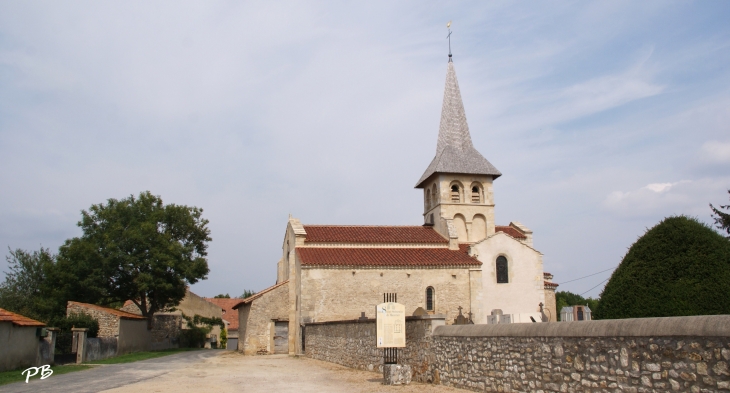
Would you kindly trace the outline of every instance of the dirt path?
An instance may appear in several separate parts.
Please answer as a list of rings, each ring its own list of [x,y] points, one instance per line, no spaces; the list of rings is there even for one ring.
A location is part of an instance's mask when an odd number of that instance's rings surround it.
[[[296,358],[283,355],[261,356],[244,356],[237,352],[227,352],[188,364],[166,374],[122,387],[103,391],[109,393],[174,392],[213,392],[217,393],[238,392],[345,392],[349,393],[372,392],[424,393],[437,392],[464,392],[466,391],[441,386],[413,383],[407,386],[382,386],[382,375],[372,372],[360,371],[325,362],[304,358]]]

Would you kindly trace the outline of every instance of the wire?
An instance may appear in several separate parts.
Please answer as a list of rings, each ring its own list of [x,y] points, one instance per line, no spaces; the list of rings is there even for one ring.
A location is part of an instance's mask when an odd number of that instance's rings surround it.
[[[585,278],[593,276],[607,271],[616,269],[617,267],[617,266],[595,273],[582,277],[567,281],[561,282],[561,284],[564,284],[575,281]]]
[[[610,277],[605,280],[601,282],[595,286],[584,292],[579,295],[582,296],[587,293],[599,286],[610,279]]]

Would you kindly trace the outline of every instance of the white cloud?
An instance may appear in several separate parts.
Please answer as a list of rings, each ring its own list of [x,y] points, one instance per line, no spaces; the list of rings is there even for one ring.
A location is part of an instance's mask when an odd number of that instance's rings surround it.
[[[702,149],[703,157],[708,160],[714,162],[730,162],[730,142],[708,141],[703,144]]]
[[[627,191],[614,191],[608,194],[603,202],[603,207],[607,210],[625,217],[651,217],[655,216],[657,220],[665,216],[682,214],[703,217],[709,214],[707,204],[711,202],[714,195],[721,195],[728,182],[728,178],[720,179],[707,178],[698,180],[685,180],[668,183],[651,183],[638,189]]]

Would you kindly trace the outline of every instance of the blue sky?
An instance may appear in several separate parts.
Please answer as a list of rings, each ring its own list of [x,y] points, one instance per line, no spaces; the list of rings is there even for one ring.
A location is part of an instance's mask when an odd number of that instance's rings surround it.
[[[534,230],[534,246],[544,254],[544,266],[560,283],[616,266],[634,240],[664,217],[683,213],[711,223],[709,204],[728,204],[730,167],[730,3],[724,1],[494,2],[52,2],[4,1],[0,7],[0,247],[56,250],[66,238],[81,235],[76,223],[89,205],[149,190],[169,203],[199,206],[210,221],[209,278],[192,287],[203,296],[263,289],[274,283],[288,213],[309,224],[421,225],[422,192],[413,188],[435,153],[447,58],[446,22],[452,20],[454,62],[475,147],[503,173],[494,186],[497,224],[519,221]],[[609,277],[610,272],[562,285],[559,289],[582,293]],[[585,295],[600,294],[601,284]]]

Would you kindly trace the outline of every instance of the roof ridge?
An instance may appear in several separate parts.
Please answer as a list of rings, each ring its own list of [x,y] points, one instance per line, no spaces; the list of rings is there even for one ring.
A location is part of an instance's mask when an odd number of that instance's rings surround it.
[[[346,225],[337,224],[303,224],[306,228],[307,226],[314,227],[402,227],[425,228],[432,229],[431,227],[427,227],[422,225],[369,225],[346,224]]]

